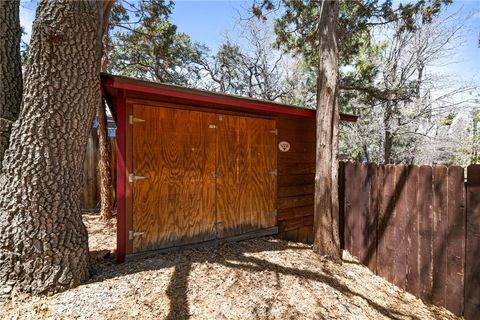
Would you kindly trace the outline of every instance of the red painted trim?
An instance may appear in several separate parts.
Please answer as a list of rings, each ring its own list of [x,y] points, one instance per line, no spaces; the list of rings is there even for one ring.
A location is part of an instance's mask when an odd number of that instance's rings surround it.
[[[118,90],[116,101],[117,126],[116,135],[117,158],[116,177],[116,186],[117,208],[117,242],[116,259],[117,263],[122,263],[125,261],[126,249],[126,233],[127,235],[126,226],[126,200],[125,202],[126,194],[125,195],[126,187],[126,169],[125,165],[126,157],[126,139],[125,135],[126,131],[126,110],[125,95],[123,90]]]
[[[270,112],[294,115],[308,117],[314,117],[316,112],[309,110],[301,110],[272,105],[264,105],[249,101],[242,101],[222,96],[210,97],[188,92],[181,92],[164,88],[159,88],[143,86],[111,80],[105,80],[104,84],[113,88],[128,90],[159,95],[163,96],[196,101],[207,103],[211,103],[232,106],[246,109],[266,111]]]

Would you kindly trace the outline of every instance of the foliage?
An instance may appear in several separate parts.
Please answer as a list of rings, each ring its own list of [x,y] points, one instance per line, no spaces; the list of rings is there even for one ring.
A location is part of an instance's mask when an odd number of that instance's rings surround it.
[[[211,81],[209,89],[234,94],[274,101],[288,102],[293,96],[294,85],[291,80],[294,76],[290,70],[291,56],[274,48],[274,39],[270,26],[264,22],[255,20],[248,20],[238,24],[240,31],[235,40],[227,38],[216,53],[204,67],[207,72]]]
[[[447,0],[422,0],[408,3],[373,0],[341,1],[339,20],[340,96],[341,111],[360,114],[359,123],[354,127],[346,125],[341,130],[341,145],[351,158],[381,162],[414,162],[419,146],[425,137],[434,134],[438,116],[449,112],[463,99],[459,97],[467,91],[467,86],[455,85],[448,89],[443,79],[433,79],[429,66],[449,53],[452,45],[458,39],[459,28],[450,30],[446,24],[435,23],[445,7],[453,1]],[[263,0],[253,5],[253,12],[256,17],[266,18],[266,11],[280,8],[281,17],[276,20],[275,29],[277,36],[277,46],[303,56],[313,69],[318,63],[317,49],[319,44],[318,19],[321,1],[284,0],[278,1]],[[437,93],[443,91],[443,95]]]
[[[173,2],[167,2],[163,0],[142,0],[137,3],[129,3],[125,1],[120,1],[113,7],[110,23],[110,29],[113,34],[109,50],[109,71],[124,75],[152,81],[163,82],[181,85],[188,85],[198,80],[201,76],[200,71],[207,49],[204,45],[193,42],[188,35],[177,31],[177,26],[170,22],[169,18],[173,8]]]
[[[401,4],[394,8],[393,1],[365,0],[346,1],[342,0],[340,4],[338,39],[339,47],[339,56],[343,64],[349,64],[369,41],[369,34],[372,27],[396,21],[403,21],[404,29],[411,30],[416,28],[414,16],[420,12],[424,23],[431,21],[432,17],[440,11],[442,5],[451,3],[453,0],[421,0],[413,3]],[[318,22],[321,1],[284,0],[279,2],[283,5],[284,12],[280,18],[276,20],[275,31],[277,35],[277,45],[297,52],[308,58],[310,63],[315,65],[318,61],[318,47],[319,43]],[[271,10],[280,4],[271,0],[263,0],[254,4],[252,10],[257,17],[265,18],[264,10]]]
[[[247,83],[248,81],[248,68],[246,67],[247,59],[246,55],[242,51],[239,45],[228,40],[220,46],[217,53],[212,58],[210,64],[206,64],[205,67],[212,81],[218,85],[211,89],[222,92],[240,95],[249,95]]]

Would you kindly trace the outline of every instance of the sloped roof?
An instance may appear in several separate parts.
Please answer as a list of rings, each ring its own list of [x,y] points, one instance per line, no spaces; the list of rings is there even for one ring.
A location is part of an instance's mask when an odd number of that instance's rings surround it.
[[[130,94],[128,96],[139,97],[143,95],[147,97],[160,97],[169,101],[187,104],[202,105],[209,104],[207,105],[230,107],[236,110],[254,110],[262,113],[287,114],[296,116],[311,117],[315,117],[316,110],[270,101],[262,100],[222,93],[184,87],[175,85],[146,81],[129,77],[106,74],[101,74],[103,89],[106,95],[113,101],[119,90],[123,90]],[[340,120],[345,121],[356,122],[358,116],[340,113]]]

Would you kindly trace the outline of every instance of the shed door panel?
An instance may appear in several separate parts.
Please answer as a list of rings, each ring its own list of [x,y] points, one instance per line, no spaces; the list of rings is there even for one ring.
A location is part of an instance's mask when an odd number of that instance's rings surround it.
[[[133,225],[136,232],[145,232],[142,237],[135,237],[133,247],[135,252],[215,239],[215,179],[211,173],[215,171],[216,161],[216,134],[214,129],[210,129],[209,124],[217,122],[217,116],[213,114],[186,110],[134,105],[133,110],[134,117],[145,120],[145,122],[135,122],[132,129],[133,141],[133,173],[138,176],[144,176],[145,179],[133,182]]]
[[[274,214],[276,194],[276,177],[271,173],[276,167],[276,136],[271,132],[276,126],[275,120],[223,115],[218,121],[218,140],[217,171],[221,174],[217,179],[216,189],[217,199],[217,228],[218,236],[222,238],[252,231],[271,227],[276,224],[276,219]]]

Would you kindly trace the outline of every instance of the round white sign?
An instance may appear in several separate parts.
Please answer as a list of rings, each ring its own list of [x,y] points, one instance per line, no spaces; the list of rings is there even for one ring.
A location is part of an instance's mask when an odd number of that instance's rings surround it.
[[[290,150],[290,146],[289,142],[285,141],[281,141],[278,146],[280,151],[284,152],[288,152]]]

